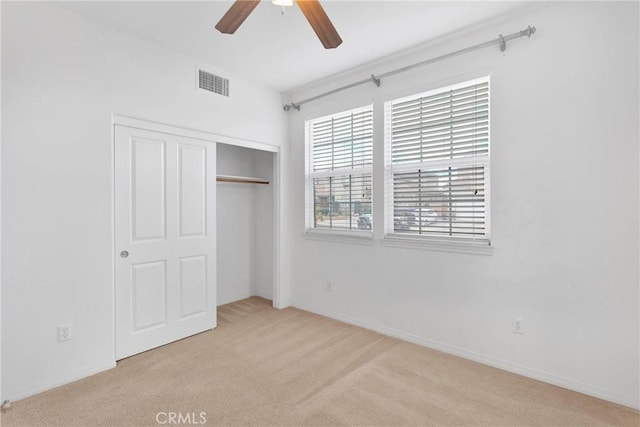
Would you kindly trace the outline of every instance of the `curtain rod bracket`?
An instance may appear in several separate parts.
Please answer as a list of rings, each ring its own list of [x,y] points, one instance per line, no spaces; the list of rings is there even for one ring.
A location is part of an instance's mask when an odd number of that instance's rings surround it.
[[[380,87],[382,81],[373,74],[371,74],[371,79],[374,84],[378,87]]]
[[[300,111],[300,104],[296,104],[292,102],[292,103],[284,105],[283,108],[286,112],[290,111],[292,108],[298,111]]]
[[[501,33],[498,38],[499,47],[501,52],[504,52],[506,49],[506,42],[503,35]]]

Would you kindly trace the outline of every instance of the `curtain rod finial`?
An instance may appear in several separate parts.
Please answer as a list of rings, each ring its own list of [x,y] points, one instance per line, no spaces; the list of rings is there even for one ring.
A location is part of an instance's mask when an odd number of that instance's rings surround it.
[[[523,35],[530,37],[536,33],[536,27],[534,26],[529,26],[523,31]]]

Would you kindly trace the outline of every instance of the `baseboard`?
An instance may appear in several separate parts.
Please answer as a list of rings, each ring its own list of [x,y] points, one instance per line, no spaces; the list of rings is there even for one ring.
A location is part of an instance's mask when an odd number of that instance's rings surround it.
[[[265,293],[256,292],[253,296],[259,297],[266,300],[271,301],[273,301],[273,297],[268,295]]]
[[[640,403],[638,399],[632,396],[626,396],[577,381],[538,370],[454,346],[400,331],[370,322],[335,313],[329,312],[302,304],[292,304],[293,307],[334,319],[406,341],[493,367],[557,386],[634,409],[640,409]]]
[[[84,378],[116,367],[116,362],[113,360],[91,366],[72,372],[67,375],[61,376],[40,384],[30,386],[4,398],[14,402],[52,389]]]
[[[248,292],[248,293],[241,295],[237,296],[233,296],[233,297],[221,300],[218,300],[216,303],[217,306],[220,306],[229,304],[243,300],[251,297],[254,296],[252,292]]]

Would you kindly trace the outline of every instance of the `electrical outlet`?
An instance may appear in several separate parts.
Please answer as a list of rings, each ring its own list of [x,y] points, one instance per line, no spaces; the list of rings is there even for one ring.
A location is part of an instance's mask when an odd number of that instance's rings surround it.
[[[62,325],[58,326],[58,342],[62,342],[64,341],[71,340],[72,337],[71,332],[71,326],[72,325],[68,324],[66,325]]]
[[[329,281],[326,282],[326,287],[327,291],[333,291],[334,289],[334,287],[333,282]]]
[[[513,333],[522,334],[524,333],[523,326],[524,328],[523,319],[521,318],[513,318],[512,327],[512,331]]]

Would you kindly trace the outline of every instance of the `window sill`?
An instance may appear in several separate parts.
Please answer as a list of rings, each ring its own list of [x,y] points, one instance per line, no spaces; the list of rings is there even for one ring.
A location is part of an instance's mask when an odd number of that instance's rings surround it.
[[[424,238],[407,237],[400,235],[387,235],[380,241],[383,246],[406,248],[458,253],[485,255],[493,255],[493,247],[488,242],[470,241],[447,241]]]
[[[303,234],[304,239],[335,242],[352,244],[369,245],[374,245],[375,243],[372,232],[350,232],[330,231],[308,230]]]

